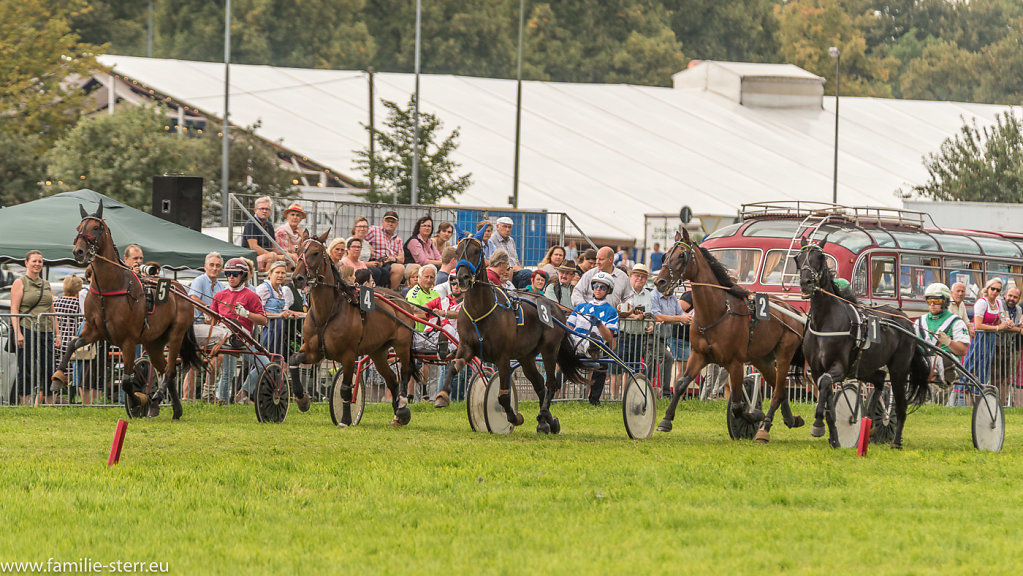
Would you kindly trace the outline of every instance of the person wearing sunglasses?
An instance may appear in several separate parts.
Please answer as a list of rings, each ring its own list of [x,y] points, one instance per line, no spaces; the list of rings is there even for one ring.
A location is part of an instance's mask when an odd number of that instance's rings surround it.
[[[1003,280],[995,276],[987,281],[974,305],[974,336],[963,364],[965,368],[975,375],[982,382],[989,382],[990,379],[995,347],[1003,332],[1016,330],[1007,315],[1003,302],[999,297],[1003,289]],[[968,405],[968,399],[958,384],[950,395],[949,405]]]
[[[618,334],[619,315],[615,306],[607,299],[615,285],[614,277],[604,272],[597,272],[590,280],[591,299],[576,306],[567,320],[568,324],[578,336],[588,335],[604,342],[607,347],[613,350],[616,345],[615,341]],[[598,406],[606,378],[606,370],[594,371],[593,379],[588,396],[591,405]],[[592,356],[595,352],[587,340],[579,337],[574,338],[577,352]]]
[[[218,314],[229,320],[233,321],[244,330],[251,333],[255,325],[266,326],[267,320],[262,302],[257,294],[245,285],[252,271],[247,260],[240,258],[232,258],[225,264],[223,273],[228,283],[228,288],[215,294],[211,308]],[[217,398],[222,403],[228,403],[230,399],[230,390],[236,366],[236,357],[227,354],[224,359],[221,377],[217,387]],[[235,402],[251,403],[248,392],[243,387],[235,398]],[[266,358],[258,359],[264,366],[267,362]]]
[[[967,354],[970,343],[970,338],[967,326],[960,317],[949,310],[949,304],[951,300],[951,292],[947,286],[941,283],[931,283],[925,290],[925,298],[929,313],[919,316],[914,325],[917,336],[929,343],[955,355],[960,359]],[[952,366],[945,366],[942,357],[936,354],[927,358],[932,370],[932,381],[952,383],[959,379]]]

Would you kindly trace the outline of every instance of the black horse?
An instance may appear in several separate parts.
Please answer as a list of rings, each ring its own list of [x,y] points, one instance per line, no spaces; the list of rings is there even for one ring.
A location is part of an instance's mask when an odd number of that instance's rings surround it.
[[[929,369],[923,353],[912,334],[912,324],[902,311],[888,305],[865,309],[855,303],[855,299],[850,291],[839,289],[827,264],[823,249],[826,239],[819,244],[809,243],[804,239],[795,260],[800,276],[800,287],[803,298],[810,298],[810,308],[802,346],[811,374],[820,389],[812,435],[822,436],[826,419],[831,446],[838,447],[838,439],[833,408],[830,404],[833,384],[851,378],[872,383],[878,390],[884,385],[885,373],[883,369],[887,367],[895,403],[897,419],[893,448],[900,449],[908,403],[921,404],[927,399]],[[871,318],[877,318],[880,326],[877,342],[870,343],[866,333]]]
[[[557,363],[568,381],[581,382],[580,359],[576,357],[568,333],[556,324],[565,322],[565,315],[557,306],[540,295],[521,293],[513,297],[503,288],[488,281],[481,240],[477,238],[464,238],[456,247],[457,264],[454,274],[465,293],[457,324],[459,343],[454,360],[445,380],[443,390],[450,394],[453,377],[474,357],[496,365],[500,381],[498,402],[505,411],[509,422],[518,427],[525,420],[511,405],[510,387],[511,359],[517,360],[540,400],[537,433],[559,433],[561,424],[550,412],[550,404],[559,387],[555,374]],[[540,320],[537,301],[545,302],[556,325],[550,327]],[[535,361],[538,353],[542,358],[547,378],[540,374]]]

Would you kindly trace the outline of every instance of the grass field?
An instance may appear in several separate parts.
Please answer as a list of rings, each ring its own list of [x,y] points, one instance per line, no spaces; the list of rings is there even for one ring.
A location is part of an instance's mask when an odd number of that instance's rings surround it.
[[[124,411],[109,409],[11,409],[0,411],[0,561],[76,560],[165,562],[175,574],[249,573],[268,574],[738,574],[788,572],[820,574],[1015,574],[1023,570],[1023,453],[1020,449],[1022,411],[1007,410],[1005,448],[1001,454],[981,453],[971,447],[970,410],[926,407],[910,417],[903,452],[875,445],[862,460],[851,450],[833,450],[807,432],[776,427],[770,446],[728,440],[723,403],[681,403],[674,432],[641,441],[627,440],[618,403],[595,408],[579,403],[554,405],[564,429],[557,437],[538,437],[534,431],[535,404],[522,405],[528,424],[507,437],[470,433],[462,403],[443,411],[416,403],[410,428],[389,429],[390,406],[370,405],[360,426],[344,430],[333,428],[324,405],[304,415],[294,410],[283,425],[257,425],[251,408],[187,405],[183,422],[162,418],[130,422],[120,465],[105,465],[115,425]],[[811,406],[796,405],[795,412],[810,420]]]

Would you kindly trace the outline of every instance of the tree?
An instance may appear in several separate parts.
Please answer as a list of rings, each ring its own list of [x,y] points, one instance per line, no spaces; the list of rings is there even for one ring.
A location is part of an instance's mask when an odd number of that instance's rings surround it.
[[[900,191],[904,198],[916,195],[946,201],[1008,202],[1017,203],[1023,202],[1023,120],[1010,110],[996,117],[996,125],[978,128],[975,120],[964,123],[958,134],[945,140],[941,146],[939,153],[929,154],[925,162],[929,177],[928,183],[915,186],[908,192]]]
[[[396,102],[382,101],[387,111],[387,118],[384,123],[385,130],[375,131],[372,127],[363,125],[375,136],[377,144],[375,154],[371,156],[368,148],[356,151],[356,165],[363,169],[369,178],[376,183],[375,189],[365,194],[368,202],[391,202],[397,192],[397,203],[407,204],[411,203],[411,190],[413,157],[414,125],[413,121],[415,98],[413,94],[406,109],[402,109]],[[440,143],[436,143],[442,124],[436,115],[420,111],[419,142],[418,198],[419,204],[434,204],[445,198],[453,199],[472,184],[470,172],[459,176],[454,173],[461,166],[449,157],[457,147],[459,132],[457,128]]]

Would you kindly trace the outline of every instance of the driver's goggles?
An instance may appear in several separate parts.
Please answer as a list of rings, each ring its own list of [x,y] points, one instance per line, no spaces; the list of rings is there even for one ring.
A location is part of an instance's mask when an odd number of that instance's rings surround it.
[[[925,300],[928,305],[935,304],[943,304],[944,300],[942,297],[929,297],[925,298]]]
[[[605,284],[599,283],[593,283],[595,284],[591,284],[591,290],[596,291],[594,290],[600,289],[606,291],[610,290],[609,289]]]

